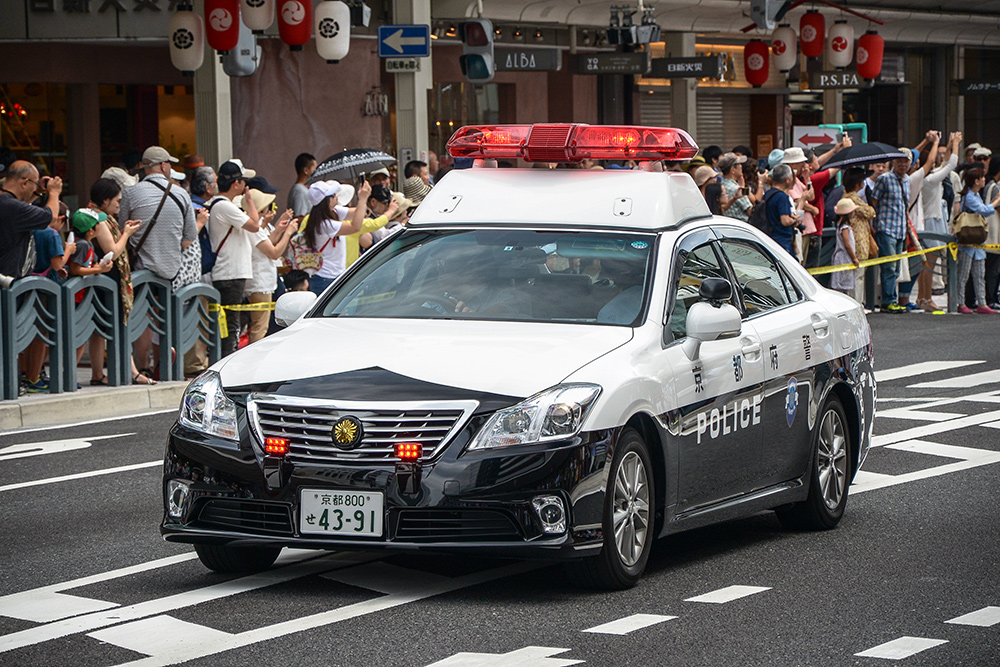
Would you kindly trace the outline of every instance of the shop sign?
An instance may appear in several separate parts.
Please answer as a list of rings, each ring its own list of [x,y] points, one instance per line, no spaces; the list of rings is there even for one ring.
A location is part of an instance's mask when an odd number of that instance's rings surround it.
[[[958,94],[963,95],[983,95],[1000,93],[1000,79],[961,79],[956,81],[958,88]]]
[[[672,79],[677,78],[717,78],[722,70],[722,56],[710,56],[708,57],[678,58],[658,58],[652,60],[650,76],[656,78]]]
[[[395,73],[420,72],[420,60],[416,58],[390,58],[385,60],[385,68],[387,73]]]
[[[648,51],[638,53],[604,53],[582,54],[578,56],[578,74],[619,74],[644,75],[650,71],[650,57]]]
[[[494,52],[495,71],[556,71],[561,69],[561,54],[559,50],[554,48],[513,48],[495,47]]]
[[[58,7],[65,13],[89,13],[93,10],[99,12],[104,12],[110,9],[120,12],[127,12],[130,8],[134,11],[147,10],[159,12],[165,9],[173,13],[178,0],[28,0],[28,7],[31,12],[56,12]]]
[[[168,21],[181,0],[4,0],[4,8],[0,15],[0,39],[35,39],[52,40],[69,39],[166,38],[168,34]]]
[[[831,71],[823,72],[810,72],[809,85],[810,89],[848,89],[867,88],[872,86],[871,82],[865,80],[855,71]]]

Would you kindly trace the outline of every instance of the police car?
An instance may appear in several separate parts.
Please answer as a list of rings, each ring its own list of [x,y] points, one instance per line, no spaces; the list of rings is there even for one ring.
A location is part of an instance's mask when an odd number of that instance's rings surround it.
[[[614,589],[635,585],[657,537],[770,509],[790,528],[833,529],[844,514],[850,484],[870,446],[875,399],[870,329],[858,302],[822,287],[778,245],[745,223],[712,216],[689,175],[654,170],[655,161],[690,159],[698,149],[687,134],[676,129],[571,125],[463,127],[448,142],[451,155],[475,159],[475,168],[450,172],[429,194],[406,227],[362,257],[318,299],[305,292],[281,296],[275,316],[289,327],[222,360],[190,384],[168,439],[163,480],[165,540],[192,543],[204,565],[216,571],[249,571],[269,568],[282,548],[449,551],[564,559],[571,575],[583,584]],[[490,159],[549,161],[633,158],[642,161],[638,170],[489,169]]]

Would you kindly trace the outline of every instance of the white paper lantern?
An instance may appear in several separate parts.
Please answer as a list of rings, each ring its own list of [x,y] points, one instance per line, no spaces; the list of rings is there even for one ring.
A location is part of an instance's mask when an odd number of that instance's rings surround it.
[[[241,14],[243,22],[255,34],[261,34],[273,24],[275,17],[275,0],[241,0]]]
[[[852,59],[855,36],[854,29],[845,21],[839,20],[829,29],[826,48],[827,60],[830,66],[839,69],[844,69],[850,65]]]
[[[350,45],[350,9],[345,3],[339,0],[324,0],[315,7],[314,16],[314,31],[318,54],[329,63],[335,63],[344,58],[348,53]]]
[[[772,38],[771,47],[775,65],[781,72],[786,73],[792,69],[797,62],[798,57],[797,48],[797,37],[793,28],[788,24],[781,24],[773,33]]]
[[[204,59],[205,43],[205,30],[203,20],[199,15],[194,12],[192,6],[187,4],[181,4],[176,12],[169,18],[168,27],[170,56],[172,64],[185,75],[190,76],[202,65]]]

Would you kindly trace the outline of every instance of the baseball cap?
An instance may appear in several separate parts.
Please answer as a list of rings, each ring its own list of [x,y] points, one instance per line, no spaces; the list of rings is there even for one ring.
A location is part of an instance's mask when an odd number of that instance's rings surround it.
[[[769,154],[767,160],[769,169],[773,169],[783,162],[784,155],[784,151],[781,149],[773,149]]]
[[[992,153],[991,149],[984,147],[980,146],[980,147],[976,149],[974,153],[974,157],[991,157]]]
[[[747,159],[745,155],[737,155],[736,153],[731,152],[721,155],[717,163],[719,171],[725,172],[732,168],[735,165],[745,163]]]
[[[325,181],[318,181],[309,186],[308,195],[311,205],[316,206],[326,198],[330,196],[336,195],[337,203],[342,206],[348,204],[354,196],[354,190],[353,186],[346,184],[342,184],[334,180],[329,180]]]
[[[102,173],[101,177],[110,179],[116,181],[123,190],[128,187],[134,185],[138,182],[138,178],[119,167],[110,167]]]
[[[178,159],[171,156],[167,150],[159,146],[150,146],[142,153],[142,165],[147,167],[152,166],[166,162],[179,163]]]
[[[380,203],[388,205],[392,200],[392,194],[389,188],[383,185],[373,185],[370,196],[380,202]]]
[[[280,189],[268,183],[268,182],[263,176],[254,176],[252,177],[248,177],[246,181],[248,187],[252,189],[256,189],[268,194],[274,194],[278,193]]]
[[[713,168],[706,165],[704,165],[697,168],[694,172],[693,177],[696,184],[699,188],[703,186],[711,180],[715,178],[717,174]]]
[[[178,182],[183,181],[186,177],[186,173],[171,169],[170,178]]]
[[[795,164],[805,162],[806,158],[805,154],[802,148],[798,147],[792,147],[785,150],[783,158],[781,162],[783,164]]]
[[[977,143],[973,143],[966,146],[966,151],[971,150],[975,151],[976,150],[982,148],[981,144]]]
[[[241,160],[236,158],[232,158],[221,165],[218,171],[218,176],[223,177],[232,177],[237,176],[244,179],[249,179],[255,177],[256,173],[254,170],[245,168]]]
[[[387,169],[383,167],[366,173],[369,180],[373,177],[377,175],[384,175],[391,178],[391,176]]]
[[[913,159],[913,153],[911,149],[907,147],[899,147],[899,151],[904,154],[907,160],[912,163]]]
[[[71,219],[72,226],[76,232],[83,234],[87,233],[92,229],[100,222],[107,220],[107,214],[90,208],[81,208],[74,212]]]

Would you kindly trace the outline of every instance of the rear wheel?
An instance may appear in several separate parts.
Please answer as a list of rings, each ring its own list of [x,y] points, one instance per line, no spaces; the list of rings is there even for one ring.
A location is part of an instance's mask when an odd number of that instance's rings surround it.
[[[603,545],[601,554],[565,564],[571,579],[584,586],[612,590],[628,589],[638,582],[647,563],[653,539],[654,493],[652,469],[646,445],[641,436],[633,429],[626,429],[621,435],[611,464],[606,492],[603,522]]]
[[[850,472],[850,441],[845,413],[838,398],[831,396],[824,405],[814,436],[815,445],[810,474],[810,491],[806,500],[788,507],[777,510],[778,519],[788,528],[803,530],[825,530],[834,528],[842,518],[847,501]]]
[[[222,573],[248,573],[259,572],[267,569],[274,563],[281,551],[281,547],[237,547],[209,544],[195,544],[195,550],[203,565],[214,571]]]

